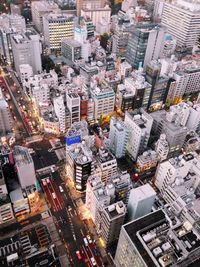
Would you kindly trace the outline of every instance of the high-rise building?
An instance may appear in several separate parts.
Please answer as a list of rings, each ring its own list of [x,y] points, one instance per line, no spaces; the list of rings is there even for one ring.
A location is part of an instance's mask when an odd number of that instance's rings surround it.
[[[64,100],[62,95],[59,96],[54,98],[53,101],[53,102],[55,113],[58,119],[60,127],[60,132],[63,133],[65,132],[66,128],[66,109],[64,104]]]
[[[116,28],[112,37],[112,52],[116,54],[116,55],[121,57],[125,57],[127,50],[128,41],[129,37],[129,33],[128,29],[125,26],[121,25],[123,26],[119,26]]]
[[[191,49],[195,46],[200,35],[200,29],[198,26],[200,22],[200,4],[198,1],[176,0],[178,1],[166,2],[165,1],[162,16],[162,25],[166,26],[170,34],[177,39],[177,48],[182,49],[186,48]]]
[[[0,89],[0,136],[5,136],[10,133],[12,132],[13,123],[10,112],[9,107],[5,99],[4,98],[2,93]]]
[[[53,1],[45,1],[41,0],[43,1],[32,1],[31,4],[31,8],[32,18],[33,22],[36,27],[36,29],[40,32],[44,31],[43,30],[43,16],[52,12],[60,12],[60,10],[57,4]]]
[[[116,158],[120,158],[124,156],[125,156],[126,151],[126,147],[128,140],[129,135],[129,131],[122,121],[116,120],[113,116],[110,121],[110,129],[109,136],[110,144],[110,148],[113,153],[116,157]]]
[[[103,84],[102,82],[101,86],[92,88],[90,89],[91,95],[94,101],[94,118],[97,119],[101,117],[99,116],[104,116],[111,115],[114,110],[115,98],[115,93],[113,89],[106,84]]]
[[[31,156],[28,150],[28,148],[20,146],[15,146],[13,152],[15,163],[20,184],[22,189],[26,189],[24,188],[34,185],[36,188],[36,178],[34,164]]]
[[[120,233],[121,227],[123,224],[125,218],[126,212],[126,208],[125,204],[121,201],[118,202],[103,208],[102,212],[101,213],[101,234],[103,241],[104,239],[105,247],[107,248],[115,243],[118,239]]]
[[[153,119],[151,117],[147,112],[142,109],[138,111],[134,113],[135,112],[126,112],[125,115],[125,125],[129,130],[129,138],[127,146],[127,151],[130,155],[132,157],[135,159],[146,149],[150,135],[151,128],[153,123]]]
[[[72,39],[74,36],[74,19],[73,15],[60,14],[56,13],[51,13],[43,16],[43,26],[44,40],[46,45],[52,50],[61,50],[61,44],[62,40],[67,39]]]
[[[97,163],[100,169],[101,173],[101,179],[104,183],[105,182],[112,176],[116,175],[117,171],[117,162],[115,157],[114,156],[108,149],[101,147],[98,152],[97,156],[96,157]]]
[[[147,183],[148,184],[143,185],[133,189],[131,189],[129,198],[128,203],[128,213],[129,221],[136,219],[145,215],[146,215],[151,212],[152,207],[156,196],[156,193],[152,187]]]
[[[161,191],[161,193],[165,192],[166,188],[170,185],[172,185],[176,178],[177,177],[184,177],[188,173],[192,166],[195,156],[195,154],[190,153],[185,155],[180,155],[179,157],[171,158],[168,160],[160,163],[157,169],[155,176],[155,184],[157,188]]]
[[[172,112],[167,112],[163,110],[159,110],[161,111],[152,112],[150,116],[154,119],[153,120],[152,132],[158,139],[160,135],[164,133],[166,135],[166,139],[168,143],[169,147],[169,155],[171,156],[177,154],[181,149],[184,143],[185,138],[187,134],[188,130],[184,125],[182,125],[180,120],[176,120],[176,115]]]
[[[84,192],[86,189],[86,184],[89,176],[93,174],[94,170],[94,163],[92,155],[92,151],[84,144],[75,144],[67,147],[67,175],[74,181],[76,189],[79,191]]]
[[[157,24],[149,23],[151,24],[146,24],[138,25],[134,28],[130,34],[128,42],[126,57],[126,59],[133,67],[137,69],[142,66],[146,67],[147,64],[152,60],[156,60],[159,58],[160,52],[163,46],[164,38],[166,32],[166,28],[161,26],[162,25]]]
[[[153,60],[147,64],[146,69],[146,81],[152,85],[150,94],[147,108],[151,110],[161,109],[164,104],[165,104],[167,97],[170,85],[170,82],[169,77],[163,75],[163,76],[160,75],[161,65],[158,61]]]
[[[71,94],[67,94],[66,97],[67,106],[70,113],[71,124],[73,124],[75,122],[79,122],[80,120],[80,96],[78,94],[74,93],[69,93]]]
[[[42,71],[41,56],[40,38],[39,36],[34,29],[29,29],[23,34],[13,34],[11,37],[11,43],[13,52],[14,64],[17,73],[20,74],[19,66],[22,64],[29,64],[33,69],[33,73],[36,74]]]
[[[155,150],[158,155],[159,160],[162,161],[166,159],[167,159],[167,158],[169,151],[169,145],[166,139],[166,135],[165,134],[161,134],[158,140],[155,145]]]

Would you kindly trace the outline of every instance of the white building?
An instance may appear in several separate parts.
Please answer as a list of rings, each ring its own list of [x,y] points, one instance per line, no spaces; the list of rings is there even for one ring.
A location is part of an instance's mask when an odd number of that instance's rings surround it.
[[[155,168],[158,162],[158,155],[155,151],[151,150],[149,150],[144,152],[143,153],[143,154],[138,156],[137,161],[137,168],[138,168],[140,172],[146,171],[152,168]]]
[[[175,181],[176,177],[184,177],[189,171],[190,170],[194,160],[195,154],[188,154],[184,155],[180,155],[179,157],[171,158],[168,160],[160,163],[158,166],[155,176],[155,184],[157,188],[161,191],[161,193],[165,192],[166,188],[170,185]]]
[[[169,145],[166,139],[166,135],[165,134],[161,134],[159,139],[158,140],[155,145],[155,150],[158,155],[160,161],[162,161],[166,159],[167,159],[167,158],[169,151]]]
[[[110,32],[110,20],[108,21],[105,20],[105,18],[101,18],[103,19],[97,23],[96,30],[100,35],[104,35],[102,34],[106,33]]]
[[[16,34],[12,35],[11,40],[11,42],[13,54],[15,68],[18,74],[20,75],[19,65],[23,64],[29,64],[33,69],[33,73],[36,74],[42,71],[41,54],[40,38],[36,31],[32,29],[28,29],[24,34]]]
[[[145,215],[151,212],[152,207],[156,196],[156,193],[152,187],[147,183],[147,184],[141,186],[133,189],[131,189],[128,204],[128,211],[129,221],[136,219]]]
[[[62,95],[59,96],[53,99],[53,102],[55,113],[58,119],[60,127],[60,132],[63,133],[65,132],[66,128],[66,109],[64,104],[64,100]]]
[[[99,118],[101,117],[99,116],[104,116],[111,115],[114,110],[115,98],[115,93],[113,89],[107,85],[105,85],[101,84],[101,87],[97,87],[91,88],[90,93],[91,91],[91,95],[94,101],[94,116],[95,120]]]
[[[118,202],[113,204],[112,204],[104,208],[101,213],[101,235],[106,247],[108,247],[115,243],[116,242],[118,238],[120,233],[121,227],[123,224],[125,218],[126,212],[126,208],[125,204],[121,201]]]
[[[68,109],[70,113],[70,117],[71,123],[72,124],[75,122],[79,122],[80,120],[80,96],[78,94],[74,93],[70,93],[68,94],[67,92],[66,96],[66,100]]]
[[[13,123],[10,112],[8,104],[4,98],[2,93],[0,89],[0,135],[3,136],[7,135],[7,134],[12,132]]]
[[[31,2],[31,6],[32,20],[38,31],[41,32],[43,31],[43,16],[52,12],[60,12],[60,10],[58,6],[55,2],[51,1],[45,1],[41,0],[43,1],[33,1]]]
[[[116,175],[117,173],[117,162],[115,157],[114,156],[108,149],[101,147],[98,152],[97,157],[96,156],[97,163],[101,171],[101,178],[103,182],[105,182],[112,176]]]
[[[111,8],[107,5],[104,7],[95,8],[90,5],[90,2],[88,5],[86,4],[81,11],[81,16],[85,17],[89,17],[92,21],[94,26],[97,27],[98,23],[102,21],[103,17],[108,23],[110,21],[111,13]]]
[[[28,150],[28,148],[20,146],[15,146],[13,151],[14,161],[15,159],[15,164],[17,171],[18,176],[21,188],[23,189],[29,186],[30,186],[34,185],[36,188],[36,178],[34,164],[31,156]]]
[[[200,4],[198,1],[194,1],[190,2],[186,0],[176,0],[178,1],[173,1],[170,3],[165,2],[163,11],[162,16],[162,24],[166,26],[168,29],[168,33],[169,33],[177,39],[177,45],[181,48],[185,46],[187,48],[192,48],[196,44],[197,40],[200,35],[200,29],[198,25],[199,25],[200,21]]]
[[[10,198],[13,206],[13,210],[16,217],[30,213],[30,208],[28,198],[26,194],[21,188],[18,188],[10,192]]]
[[[20,77],[20,81],[21,79],[22,84],[32,76],[33,76],[33,68],[28,64],[21,64],[19,67]]]
[[[122,121],[116,120],[113,116],[110,121],[110,130],[109,134],[110,146],[111,151],[113,152],[116,157],[116,158],[120,158],[124,156],[125,156],[126,150],[126,146],[128,142],[129,132],[128,128],[126,127]]]
[[[14,32],[21,32],[25,30],[26,30],[26,26],[25,19],[23,16],[10,14],[2,14],[0,17],[0,27],[2,30],[6,30],[7,29],[12,28]]]
[[[63,39],[73,39],[74,35],[74,19],[73,15],[61,14],[55,13],[51,13],[44,16],[43,17],[43,28],[45,44],[52,50],[53,49],[61,49],[61,43]]]
[[[126,126],[129,130],[130,134],[129,133],[129,138],[127,146],[127,150],[130,155],[135,159],[136,159],[139,154],[140,154],[146,149],[150,135],[151,127],[152,129],[153,120],[149,114],[142,109],[137,113],[125,112],[125,120],[124,122]]]

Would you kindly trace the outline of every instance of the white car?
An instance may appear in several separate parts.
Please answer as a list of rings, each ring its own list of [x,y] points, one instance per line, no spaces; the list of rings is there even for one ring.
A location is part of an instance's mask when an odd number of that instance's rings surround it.
[[[92,241],[91,237],[88,235],[86,236],[90,244],[92,243]]]
[[[49,178],[46,178],[46,182],[49,183],[50,183],[50,182]]]
[[[88,246],[88,243],[87,238],[83,238],[83,240],[85,244],[85,246]]]
[[[56,195],[53,191],[52,195],[53,199],[56,199]]]
[[[91,258],[92,266],[97,266],[96,259],[95,261],[94,257]]]
[[[63,188],[61,187],[63,186],[59,186],[59,189],[61,193],[64,192]]]

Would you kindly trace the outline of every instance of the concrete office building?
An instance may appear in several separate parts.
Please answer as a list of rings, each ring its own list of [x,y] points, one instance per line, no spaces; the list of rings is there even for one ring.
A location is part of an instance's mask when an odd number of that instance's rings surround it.
[[[19,187],[19,188],[16,189],[10,192],[10,198],[12,203],[13,209],[16,218],[17,217],[30,213],[30,208],[28,198],[24,190]]]
[[[74,36],[74,19],[73,15],[51,13],[44,16],[43,17],[43,25],[44,39],[45,43],[50,50],[61,50],[61,44],[62,40],[67,39],[72,39]]]
[[[128,128],[126,127],[122,121],[116,120],[116,119],[112,117],[110,121],[110,129],[109,136],[110,144],[110,148],[113,153],[116,157],[116,158],[120,158],[124,156],[125,156],[126,150],[126,146],[128,142],[129,132]]]
[[[114,32],[114,33],[112,37],[112,53],[116,54],[117,56],[124,57],[126,56],[127,49],[129,36],[129,32],[127,28],[127,27],[119,25],[118,25]]]
[[[155,151],[151,150],[146,150],[148,151],[143,152],[143,154],[138,156],[136,164],[137,166],[137,170],[138,168],[139,172],[144,172],[156,167],[157,164],[159,159],[158,155]]]
[[[111,115],[114,110],[115,98],[115,93],[113,89],[106,84],[103,84],[102,82],[101,87],[96,87],[96,86],[90,89],[91,97],[93,98],[94,102],[94,118],[95,120],[100,118],[100,116],[104,116]]]
[[[152,60],[156,60],[158,59],[163,46],[164,38],[166,32],[166,28],[158,24],[154,24],[150,23],[151,24],[138,25],[134,28],[130,34],[128,42],[126,57],[126,59],[133,67],[137,69],[142,66],[146,67],[147,64]]]
[[[34,185],[36,188],[36,178],[34,164],[31,156],[28,150],[28,148],[20,146],[15,146],[13,150],[13,154],[14,158],[20,185],[22,189],[24,189],[29,186]]]
[[[88,177],[94,173],[94,163],[92,155],[92,151],[84,144],[73,144],[75,145],[68,146],[67,153],[67,175],[74,181],[76,189],[81,192],[83,192],[86,190],[86,186],[88,178]]]
[[[65,133],[66,127],[66,109],[64,104],[64,100],[62,95],[59,96],[54,98],[53,100],[53,104],[56,116],[57,116],[59,123],[60,129],[60,133]]]
[[[19,66],[22,64],[29,64],[33,69],[33,73],[36,74],[42,71],[41,55],[40,38],[36,31],[32,29],[28,29],[25,33],[21,34],[16,34],[12,35],[11,40],[12,49],[13,51],[14,65],[17,73],[20,75],[20,71]]]
[[[60,10],[58,6],[55,2],[51,1],[45,1],[41,0],[43,1],[33,1],[31,2],[31,6],[32,20],[38,31],[41,32],[43,31],[43,16],[52,12],[60,12]]]
[[[177,39],[177,49],[191,49],[195,46],[200,35],[200,30],[199,26],[200,20],[200,3],[197,1],[177,0],[170,3],[165,2],[162,15],[162,25],[166,26],[169,34],[170,34]]]
[[[105,3],[105,0],[86,0],[88,1],[84,0],[79,0],[77,1],[76,2],[76,6],[77,16],[81,16],[81,10],[86,7],[88,6],[89,7],[93,9],[100,8],[104,7]]]
[[[184,177],[188,173],[191,168],[192,170],[193,163],[196,156],[196,154],[194,153],[190,153],[185,155],[180,155],[179,157],[171,158],[168,160],[160,163],[158,166],[155,176],[155,184],[158,189],[163,193],[165,192],[166,188],[170,185],[175,181],[176,177]]]
[[[159,266],[189,266],[195,263],[198,267],[199,261],[200,245],[198,235],[199,237],[197,227],[192,227],[191,223],[179,220],[179,218],[168,210],[157,210],[157,211],[123,225],[121,230],[117,250],[115,256],[115,263],[116,267],[129,267],[136,266],[140,267]],[[177,246],[180,251],[184,251],[184,254],[180,254],[180,257],[177,257]],[[193,236],[198,242],[193,243],[189,237]],[[187,246],[184,241],[186,237],[188,241]],[[181,230],[184,231],[184,235],[179,234]]]
[[[101,234],[103,241],[104,239],[105,247],[107,248],[115,243],[118,239],[120,233],[121,227],[123,224],[125,218],[126,212],[126,208],[125,204],[121,201],[118,202],[113,204],[112,204],[104,208],[103,209],[101,213]]]
[[[33,71],[32,67],[28,64],[21,64],[19,67],[20,77],[20,81],[21,79],[22,84],[32,76],[33,76]]]
[[[4,98],[4,97],[1,90],[0,91],[0,136],[5,136],[10,133],[12,132],[13,123],[10,112],[8,104]]]
[[[66,95],[66,99],[67,105],[70,115],[71,124],[73,124],[75,122],[79,122],[80,120],[80,96],[78,94],[74,93],[71,93]]]
[[[141,154],[146,149],[150,135],[151,128],[153,123],[153,120],[149,114],[142,109],[138,111],[134,113],[135,112],[126,112],[125,115],[125,122],[124,120],[125,126],[129,129],[130,135],[129,133],[129,138],[127,146],[127,151],[130,155],[132,157],[137,160],[137,156]]]
[[[157,154],[160,161],[162,161],[166,159],[167,159],[169,151],[169,145],[166,139],[166,135],[165,134],[161,134],[158,140],[155,144],[155,150]]]
[[[131,189],[129,198],[128,203],[128,213],[129,221],[136,219],[145,215],[151,212],[152,207],[155,200],[156,194],[156,193],[152,187],[148,183],[146,184],[133,189]]]
[[[73,39],[65,39],[63,40],[62,41],[61,47],[61,51],[63,55],[63,56],[72,62],[73,62],[80,59],[82,55],[81,50],[81,44]]]
[[[101,173],[101,178],[102,182],[107,182],[108,179],[112,176],[116,175],[117,173],[117,162],[115,157],[114,156],[108,149],[101,147],[98,152],[98,153],[96,157],[97,163],[100,169]]]
[[[181,149],[184,143],[185,138],[187,134],[188,130],[184,125],[181,125],[181,121],[177,120],[175,114],[172,112],[167,112],[163,110],[162,110],[151,113],[153,120],[152,132],[158,139],[160,135],[164,133],[166,135],[166,139],[168,143],[169,147],[169,155],[171,156],[178,153]]]

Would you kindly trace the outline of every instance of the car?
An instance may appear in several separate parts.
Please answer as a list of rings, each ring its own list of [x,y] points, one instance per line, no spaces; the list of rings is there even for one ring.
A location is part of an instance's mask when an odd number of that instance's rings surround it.
[[[95,246],[92,250],[93,254],[96,256],[100,255],[99,254],[99,253],[96,247]]]
[[[45,180],[42,180],[43,185],[46,186],[47,184]]]
[[[51,183],[50,182],[49,178],[46,178],[47,183]]]
[[[55,171],[55,170],[52,166],[51,168],[51,172],[54,173]]]
[[[80,251],[76,251],[76,255],[79,260],[83,259],[82,258]]]
[[[19,95],[20,91],[20,90],[18,90],[17,92]]]
[[[71,212],[72,208],[69,204],[68,209],[69,212],[70,210]]]
[[[59,189],[61,193],[64,192],[63,188],[61,187],[63,186],[59,186]]]
[[[53,191],[52,195],[53,199],[56,199],[56,195]]]
[[[90,258],[92,265],[93,266],[97,266],[96,259],[95,261],[94,257],[92,257]]]
[[[15,121],[17,120],[16,116],[13,117]]]
[[[92,243],[92,241],[91,237],[88,235],[86,236],[90,244]]]
[[[86,237],[84,238],[83,239],[84,242],[86,247],[87,246],[89,245]]]

